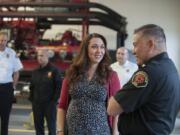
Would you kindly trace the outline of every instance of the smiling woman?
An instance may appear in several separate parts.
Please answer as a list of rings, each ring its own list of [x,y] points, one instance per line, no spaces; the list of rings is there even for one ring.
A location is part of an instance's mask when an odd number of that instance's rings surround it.
[[[105,39],[101,34],[94,33],[87,36],[82,42],[80,52],[74,60],[70,67],[67,71],[65,78],[62,85],[60,101],[59,102],[58,117],[57,121],[58,125],[58,135],[62,135],[64,131],[64,123],[66,118],[67,123],[68,135],[82,135],[86,134],[95,135],[110,135],[111,130],[112,126],[112,119],[108,119],[106,111],[106,103],[109,97],[113,95],[116,91],[120,89],[119,79],[116,72],[112,71],[110,67],[110,59],[107,48],[107,44]]]
[[[90,61],[91,64],[95,63],[94,64],[98,63],[97,64],[102,60],[105,53],[105,46],[103,42],[100,38],[93,38],[90,42],[88,48],[88,54]]]

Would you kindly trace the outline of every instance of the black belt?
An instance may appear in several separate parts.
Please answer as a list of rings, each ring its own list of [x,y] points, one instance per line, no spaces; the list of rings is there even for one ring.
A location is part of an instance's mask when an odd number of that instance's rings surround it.
[[[0,83],[0,86],[12,84],[12,82],[7,82],[9,83]]]

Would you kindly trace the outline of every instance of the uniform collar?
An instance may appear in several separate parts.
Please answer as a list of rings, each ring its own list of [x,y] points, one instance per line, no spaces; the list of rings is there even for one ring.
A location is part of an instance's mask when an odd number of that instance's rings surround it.
[[[127,67],[129,63],[128,59],[122,66],[123,67]]]
[[[39,69],[47,69],[50,65],[49,61],[46,66],[43,67],[39,66]]]
[[[168,56],[167,52],[163,52],[153,57],[144,64],[146,64],[152,62],[150,61],[158,60],[164,58],[168,58]]]
[[[4,51],[0,51],[2,53],[8,52],[7,51],[7,47],[5,47]]]
[[[8,51],[7,46],[4,51],[5,52],[7,52]]]
[[[123,67],[127,67],[129,63],[128,59],[124,64],[119,64],[119,62],[117,60],[117,64]]]

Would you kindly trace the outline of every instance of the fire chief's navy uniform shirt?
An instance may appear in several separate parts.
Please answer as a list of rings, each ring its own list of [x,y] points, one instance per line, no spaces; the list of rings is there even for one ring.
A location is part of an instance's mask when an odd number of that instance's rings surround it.
[[[127,84],[114,96],[115,100],[121,105],[124,111],[119,117],[118,128],[122,135],[169,135],[173,129],[177,113],[179,108],[180,102],[180,82],[179,78],[178,73],[172,61],[168,56],[167,53],[162,53],[150,59],[147,63],[142,66],[138,68],[140,69],[136,72],[134,74]]]

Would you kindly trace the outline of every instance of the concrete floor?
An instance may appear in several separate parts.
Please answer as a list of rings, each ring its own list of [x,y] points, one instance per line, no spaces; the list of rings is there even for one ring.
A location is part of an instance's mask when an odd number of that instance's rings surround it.
[[[26,102],[28,101],[23,101],[23,103],[14,104],[13,107],[10,118],[9,131],[9,135],[35,135],[35,132],[33,128],[28,125],[27,126],[27,122],[29,122],[29,115],[31,111],[31,107],[30,103]],[[180,114],[177,118],[174,131],[173,132],[171,135],[180,135]],[[47,133],[45,134],[47,135]]]
[[[31,107],[30,104],[26,105],[22,105],[14,104],[13,107],[10,118],[9,129],[9,135],[35,135],[35,134],[34,130],[31,129],[26,127],[25,125],[29,120],[29,115],[31,111]]]
[[[176,120],[175,127],[173,133],[170,135],[180,135],[180,117],[178,116]]]

